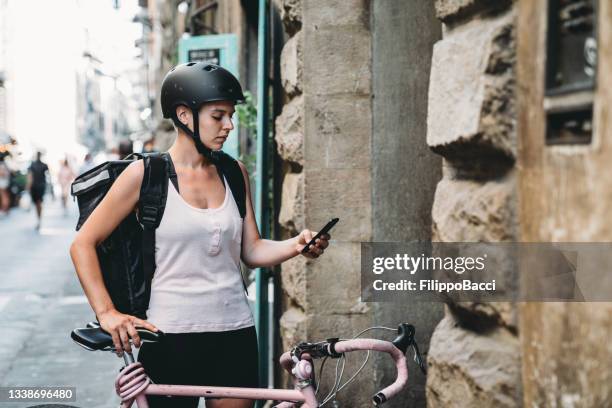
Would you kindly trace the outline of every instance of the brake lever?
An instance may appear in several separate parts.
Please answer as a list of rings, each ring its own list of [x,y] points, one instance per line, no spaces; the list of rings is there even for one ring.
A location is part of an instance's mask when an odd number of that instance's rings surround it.
[[[425,362],[420,353],[417,343],[413,340],[412,344],[411,344],[414,354],[413,360],[415,361],[424,375],[427,375],[427,368]]]
[[[414,325],[403,323],[398,326],[398,336],[392,343],[400,350],[404,353],[406,353],[408,347],[410,346],[414,353],[414,361],[418,364],[421,371],[425,374],[427,373],[426,365],[424,360],[420,352],[417,344],[415,340],[415,333],[416,331]]]

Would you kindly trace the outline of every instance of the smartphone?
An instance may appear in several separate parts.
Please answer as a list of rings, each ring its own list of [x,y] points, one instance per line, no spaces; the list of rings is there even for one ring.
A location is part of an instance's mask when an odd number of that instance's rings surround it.
[[[310,247],[315,244],[316,240],[320,238],[323,235],[328,233],[335,225],[339,220],[339,218],[333,218],[314,236],[302,250],[301,253],[305,253],[309,251]]]

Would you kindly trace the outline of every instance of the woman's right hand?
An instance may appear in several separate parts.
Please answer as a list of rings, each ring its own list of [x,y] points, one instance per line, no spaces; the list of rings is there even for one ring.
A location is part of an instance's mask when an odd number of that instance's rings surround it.
[[[130,315],[124,314],[114,309],[97,316],[102,329],[111,335],[117,355],[122,356],[124,350],[128,352],[133,352],[129,341],[130,337],[135,345],[138,349],[142,343],[136,330],[136,326],[156,332],[159,330],[152,324],[146,321]]]

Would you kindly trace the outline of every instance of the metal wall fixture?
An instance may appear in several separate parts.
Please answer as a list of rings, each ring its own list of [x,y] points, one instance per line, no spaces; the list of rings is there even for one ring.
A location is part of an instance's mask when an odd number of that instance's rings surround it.
[[[546,75],[546,88],[544,107],[547,117],[546,145],[568,144],[590,144],[592,137],[593,108],[594,92],[596,87],[597,55],[597,0],[549,0]]]

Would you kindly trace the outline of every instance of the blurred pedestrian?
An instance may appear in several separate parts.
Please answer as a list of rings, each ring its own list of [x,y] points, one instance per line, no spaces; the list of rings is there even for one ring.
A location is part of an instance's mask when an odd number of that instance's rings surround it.
[[[10,195],[9,190],[11,174],[9,169],[5,162],[5,155],[0,158],[0,215],[4,216],[8,215],[10,207]]]
[[[119,159],[123,159],[129,155],[133,153],[133,146],[132,141],[128,140],[123,140],[119,143],[118,150]]]
[[[62,206],[65,215],[67,212],[67,202],[70,186],[75,177],[75,175],[67,159],[64,159],[61,164],[58,174],[58,181],[60,185],[61,191],[61,196]]]
[[[154,139],[148,139],[143,145],[142,153],[156,153],[157,151],[155,150]]]
[[[80,175],[93,168],[95,165],[93,161],[92,157],[90,153],[87,153],[84,158],[84,160],[80,168],[79,167],[78,175]]]
[[[27,188],[30,193],[32,201],[35,205],[36,209],[37,220],[36,229],[40,231],[42,215],[42,205],[47,184],[46,178],[49,170],[47,164],[41,161],[42,153],[37,151],[36,160],[32,162],[28,170]]]

